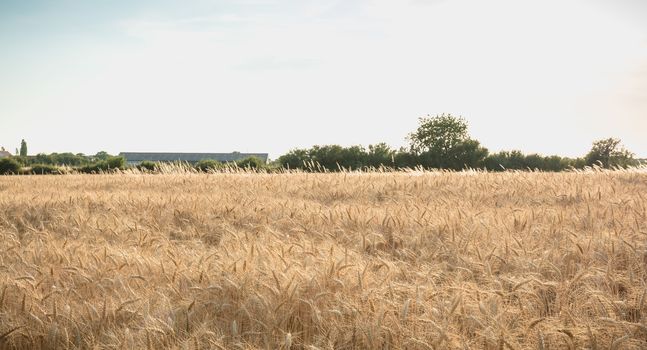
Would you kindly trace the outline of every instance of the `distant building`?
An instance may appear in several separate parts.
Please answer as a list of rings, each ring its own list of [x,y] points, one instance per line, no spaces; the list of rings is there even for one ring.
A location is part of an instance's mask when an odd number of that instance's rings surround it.
[[[12,157],[11,156],[13,155],[10,152],[6,151],[4,147],[0,147],[0,158]]]
[[[126,159],[127,164],[132,165],[136,165],[144,161],[159,162],[174,162],[178,161],[192,163],[196,163],[202,160],[214,160],[222,162],[233,162],[250,157],[255,157],[267,163],[268,153],[241,153],[237,152],[227,153],[156,153],[134,152],[123,152],[118,155]]]

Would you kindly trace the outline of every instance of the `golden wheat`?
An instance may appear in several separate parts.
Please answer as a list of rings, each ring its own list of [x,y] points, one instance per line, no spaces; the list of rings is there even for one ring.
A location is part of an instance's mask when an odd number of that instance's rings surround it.
[[[640,171],[596,171],[561,173],[405,172],[315,174],[301,173],[270,174],[239,172],[203,174],[170,168],[165,175],[138,174],[0,177],[0,348],[15,349],[83,348],[302,349],[528,349],[638,349],[647,347],[646,296],[647,260],[647,174]]]

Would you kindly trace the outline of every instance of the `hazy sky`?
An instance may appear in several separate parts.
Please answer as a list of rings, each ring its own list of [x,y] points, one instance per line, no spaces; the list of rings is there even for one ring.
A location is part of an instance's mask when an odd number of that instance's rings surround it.
[[[446,113],[461,115],[469,121],[471,134],[491,150],[514,149],[545,154],[584,155],[594,139],[615,136],[639,156],[647,158],[647,1],[641,0],[363,0],[198,0],[192,1],[134,0],[0,0],[0,144],[13,151],[25,137],[32,153],[73,151],[93,154],[99,151],[269,152],[272,159],[294,147],[336,143],[346,145],[386,142],[395,147],[405,145],[405,135],[416,127],[418,116]]]

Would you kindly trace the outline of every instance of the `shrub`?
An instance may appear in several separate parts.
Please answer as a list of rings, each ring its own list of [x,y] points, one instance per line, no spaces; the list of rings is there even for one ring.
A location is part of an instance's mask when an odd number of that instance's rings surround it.
[[[113,169],[124,169],[126,161],[124,157],[118,156],[111,156],[113,157],[108,157],[105,161],[99,162],[101,163],[105,162],[107,169],[104,170]]]
[[[249,157],[236,161],[237,167],[238,166],[242,168],[259,169],[264,167],[264,162],[260,159],[256,157]]]
[[[98,173],[103,170],[103,166],[98,163],[93,163],[95,164],[89,164],[81,167],[77,169],[79,172],[89,174]]]
[[[0,159],[0,174],[18,174],[21,168],[20,164],[15,160],[12,158],[4,158]]]
[[[205,172],[211,171],[219,169],[223,167],[222,163],[218,161],[210,159],[204,159],[199,161],[199,162],[195,164],[195,168],[200,171]]]
[[[143,171],[153,172],[158,170],[158,164],[154,162],[150,161],[142,161],[141,163],[136,166],[138,170]]]
[[[29,159],[26,157],[17,156],[13,156],[12,159],[13,159],[19,163],[21,167],[24,167],[29,165]]]
[[[61,169],[57,167],[52,165],[42,164],[36,164],[32,166],[31,167],[30,174],[41,175],[54,175],[61,174],[63,173]]]
[[[116,169],[123,170],[125,167],[125,157],[113,156],[115,157],[110,157],[105,160],[83,166],[77,169],[80,173],[87,173],[89,174],[103,172],[113,170],[118,170]]]

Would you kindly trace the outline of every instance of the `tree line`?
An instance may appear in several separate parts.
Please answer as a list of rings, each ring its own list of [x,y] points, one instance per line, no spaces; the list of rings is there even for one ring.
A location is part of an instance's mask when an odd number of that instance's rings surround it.
[[[525,154],[517,150],[492,153],[469,135],[468,124],[465,119],[447,114],[419,118],[418,128],[407,136],[408,146],[394,149],[385,143],[363,146],[318,145],[304,149],[294,149],[268,164],[257,158],[248,158],[232,163],[224,164],[214,160],[204,160],[192,165],[196,170],[205,172],[219,169],[226,166],[267,170],[296,169],[313,172],[385,168],[400,169],[410,169],[414,168],[460,170],[469,169],[485,169],[489,171],[521,170],[562,171],[569,169],[581,169],[588,166],[596,166],[606,168],[621,168],[639,165],[633,153],[627,150],[619,139],[611,138],[595,141],[590,150],[584,157],[571,158],[554,155]],[[127,166],[124,157],[114,156],[102,151],[90,157],[81,153],[56,153],[27,156],[27,143],[22,139],[20,150],[15,157],[0,159],[0,174],[12,173],[47,174],[55,174],[64,172],[64,168],[83,173],[95,173],[118,169],[125,169]],[[142,171],[153,172],[159,170],[159,164],[151,162],[144,162],[136,166]]]
[[[114,156],[103,151],[91,156],[82,154],[64,153],[40,154],[33,156],[18,156],[0,159],[0,175],[8,174],[29,175],[50,175],[63,174],[71,172],[90,174],[103,173],[118,170],[125,170],[131,168],[135,168],[141,171],[151,173],[160,172],[162,168],[161,163],[148,161],[132,166],[127,165],[125,157],[119,156]],[[204,172],[217,171],[226,167],[231,167],[274,170],[274,165],[267,164],[261,159],[254,157],[249,157],[233,162],[224,163],[209,159],[202,160],[194,164],[188,164],[180,162],[184,168],[191,166],[197,171]]]
[[[525,154],[517,150],[491,153],[468,134],[468,124],[465,119],[447,114],[420,118],[418,128],[407,136],[408,146],[396,150],[383,143],[366,147],[360,146],[343,147],[338,145],[316,146],[306,149],[294,149],[278,158],[277,162],[280,167],[317,171],[324,169],[331,171],[342,169],[356,170],[383,166],[397,169],[412,168],[461,170],[466,169],[486,169],[490,171],[519,170],[562,171],[569,169],[580,169],[590,165],[608,168],[636,166],[638,162],[630,151],[626,150],[619,139],[611,138],[595,141],[589,153],[579,158],[569,158],[556,155],[546,156],[535,154]]]

